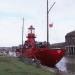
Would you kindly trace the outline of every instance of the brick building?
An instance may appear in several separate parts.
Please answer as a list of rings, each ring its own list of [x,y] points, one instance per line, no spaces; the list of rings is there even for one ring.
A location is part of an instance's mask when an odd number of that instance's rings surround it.
[[[65,43],[66,45],[65,46],[67,50],[67,54],[70,55],[75,55],[75,31],[73,31],[69,33],[65,36]]]
[[[75,55],[75,31],[74,31],[67,33],[65,37],[65,42],[58,43],[52,44],[51,43],[51,48],[65,48],[66,50],[66,54],[69,55]]]

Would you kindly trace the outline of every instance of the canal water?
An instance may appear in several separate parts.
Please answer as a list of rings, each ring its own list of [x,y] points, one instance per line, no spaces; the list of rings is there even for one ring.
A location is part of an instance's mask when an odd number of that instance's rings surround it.
[[[68,57],[63,57],[59,63],[57,65],[56,63],[57,70],[56,75],[75,75],[75,56],[66,56]]]

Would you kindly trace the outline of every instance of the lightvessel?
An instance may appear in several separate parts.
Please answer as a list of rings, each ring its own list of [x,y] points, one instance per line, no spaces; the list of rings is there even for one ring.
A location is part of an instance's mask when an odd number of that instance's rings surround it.
[[[29,32],[27,36],[27,39],[24,44],[22,49],[22,53],[20,49],[20,52],[22,56],[23,57],[32,59],[36,60],[35,59],[39,60],[41,64],[49,67],[55,66],[61,59],[64,55],[65,53],[65,49],[60,49],[62,48],[56,49],[57,48],[53,49],[55,48],[50,48],[50,44],[46,42],[39,42],[35,41],[35,39],[36,37],[34,32],[35,28],[34,29],[32,25],[28,28],[29,30]]]
[[[19,55],[23,56],[21,57],[31,58],[29,59],[34,59],[35,61],[35,59],[39,60],[42,65],[49,66],[49,67],[54,66],[59,62],[64,55],[65,53],[65,49],[57,48],[58,49],[54,48],[50,48],[49,39],[49,31],[48,24],[49,26],[48,21],[48,16],[50,15],[48,15],[53,6],[54,6],[55,2],[53,4],[49,10],[48,7],[48,0],[47,1],[47,42],[39,42],[35,40],[36,37],[34,32],[35,30],[35,29],[32,25],[28,28],[29,30],[29,32],[27,36],[27,39],[23,45],[23,31],[22,34],[22,49],[17,50],[16,52],[19,52]],[[24,18],[23,20],[23,25],[22,29],[23,27],[22,32],[24,28]]]

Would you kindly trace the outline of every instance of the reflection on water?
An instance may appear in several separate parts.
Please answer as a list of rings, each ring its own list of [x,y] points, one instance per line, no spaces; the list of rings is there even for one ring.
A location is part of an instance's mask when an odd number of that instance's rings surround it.
[[[63,71],[67,71],[67,70],[66,66],[65,68],[67,60],[66,59],[64,56],[61,61],[56,65],[59,70]]]
[[[55,66],[60,70],[57,72],[60,72],[59,75],[75,75],[75,57],[63,57],[62,60]]]

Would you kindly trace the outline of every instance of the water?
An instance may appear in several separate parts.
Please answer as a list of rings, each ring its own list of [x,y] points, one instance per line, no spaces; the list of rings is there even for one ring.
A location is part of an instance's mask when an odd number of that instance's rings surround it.
[[[72,57],[63,57],[62,60],[55,66],[58,68],[57,73],[57,75],[75,75],[75,56],[70,56]]]

